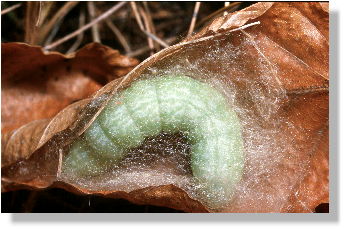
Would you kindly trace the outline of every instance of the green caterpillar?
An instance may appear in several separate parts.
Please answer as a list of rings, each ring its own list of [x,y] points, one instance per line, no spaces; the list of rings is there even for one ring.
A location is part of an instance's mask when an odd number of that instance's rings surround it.
[[[180,75],[176,76],[168,75],[135,82],[127,89],[118,95],[111,98],[108,104],[79,140],[72,144],[70,151],[63,162],[63,168],[79,176],[95,175],[105,172],[110,166],[119,162],[125,157],[128,150],[142,144],[145,138],[156,136],[162,132],[169,133],[184,132],[191,149],[191,169],[194,177],[201,185],[201,191],[208,197],[205,199],[221,199],[216,196],[231,197],[235,185],[241,179],[244,162],[243,145],[240,122],[236,114],[229,106],[226,100],[221,93],[209,85],[189,77]]]

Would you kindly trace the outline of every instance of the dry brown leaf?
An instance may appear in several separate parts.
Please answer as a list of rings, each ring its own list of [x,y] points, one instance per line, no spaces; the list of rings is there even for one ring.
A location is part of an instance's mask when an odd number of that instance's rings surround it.
[[[87,97],[99,89],[107,82],[117,77],[121,77],[131,70],[134,66],[138,64],[137,60],[120,55],[118,51],[102,45],[94,43],[86,46],[74,54],[66,56],[55,52],[45,54],[39,46],[31,46],[20,43],[4,43],[2,47],[2,134],[13,130],[31,121],[46,118],[51,118],[68,105],[73,102]]]
[[[322,203],[329,203],[329,147],[328,104],[328,93],[315,94],[311,93],[304,96],[298,96],[292,100],[291,109],[296,110],[292,112],[289,109],[289,113],[294,114],[289,117],[295,120],[294,123],[304,128],[315,136],[309,139],[315,139],[313,144],[305,144],[304,147],[311,147],[306,158],[310,158],[307,170],[300,182],[297,183],[290,194],[290,199],[284,208],[284,211],[289,212],[313,212],[316,206]],[[309,122],[304,121],[307,117],[312,117]]]
[[[107,85],[97,95],[113,93],[129,84],[149,67],[160,67],[176,61],[186,59],[191,62],[201,57],[217,43],[218,47],[229,43],[246,51],[242,59],[230,60],[242,66],[241,71],[247,71],[249,76],[255,69],[258,53],[278,69],[275,83],[286,89],[287,99],[282,102],[276,116],[285,118],[289,121],[277,128],[286,137],[293,148],[284,148],[283,161],[272,174],[263,174],[266,184],[248,183],[254,192],[238,196],[224,212],[310,212],[319,204],[328,201],[328,83],[329,76],[328,59],[328,17],[327,6],[316,3],[257,3],[245,9],[217,19],[213,23],[191,39],[163,50],[146,60],[126,76]],[[55,135],[35,151],[27,154],[26,159],[2,167],[3,191],[24,188],[60,187],[76,193],[101,195],[125,198],[137,204],[152,204],[170,207],[191,212],[203,212],[208,209],[197,201],[192,199],[182,190],[173,185],[152,187],[137,190],[127,193],[118,190],[93,192],[62,181],[56,181],[61,163],[61,152],[54,150],[66,146],[87,127],[107,101],[103,99],[95,99],[80,109],[80,113],[70,120],[71,125],[65,129],[50,129],[50,136]],[[231,31],[231,29],[257,21],[261,24],[243,30]],[[222,72],[223,76],[237,78],[244,77],[238,72]],[[215,62],[202,66],[215,73],[219,63]],[[246,85],[239,82],[237,86],[246,91]],[[255,190],[267,194],[264,196],[257,196]],[[246,101],[248,95],[242,94],[241,100]],[[295,174],[302,175],[296,184]],[[9,149],[12,143],[9,139],[6,143]],[[51,144],[59,145],[59,147],[46,147]],[[259,125],[272,125],[268,121]],[[298,165],[297,161],[310,162]],[[55,125],[63,122],[63,117]],[[243,179],[249,179],[247,173]],[[254,104],[248,103],[249,108]],[[37,167],[42,168],[38,172]]]

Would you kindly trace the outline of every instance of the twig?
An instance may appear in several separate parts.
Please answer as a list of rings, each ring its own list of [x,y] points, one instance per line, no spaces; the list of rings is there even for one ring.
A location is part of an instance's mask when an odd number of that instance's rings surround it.
[[[170,46],[165,42],[153,34],[150,33],[144,30],[143,32],[149,37],[156,41],[158,43],[163,47],[166,48]]]
[[[67,54],[74,52],[80,45],[82,41],[84,36],[84,32],[80,32],[82,33],[78,34],[77,38],[75,42],[73,44],[68,50],[66,53]],[[85,13],[83,10],[80,12],[79,21],[79,28],[83,27],[85,24]]]
[[[46,1],[41,3],[43,4],[39,6],[42,7],[39,19],[39,23],[37,25],[41,27],[42,28],[44,24],[48,21],[46,19],[50,13],[54,5],[55,4],[57,4],[53,1],[51,1],[49,2]]]
[[[101,43],[99,31],[98,26],[98,24],[97,23],[92,26],[92,33],[93,41],[96,42]],[[92,20],[94,20],[96,16],[95,9],[95,7],[94,2],[90,1],[88,2],[87,3],[88,11],[90,16]]]
[[[87,24],[81,28],[68,35],[49,45],[44,47],[45,50],[48,50],[53,48],[76,36],[80,33],[88,29],[93,25],[105,19],[118,10],[128,2],[120,2],[98,17],[94,20]]]
[[[39,7],[39,2],[26,2],[25,24],[25,31],[24,42],[31,44],[35,44],[37,43],[38,31],[39,31],[37,25],[36,27],[37,19],[39,14],[39,10],[40,6]]]
[[[131,3],[131,7],[134,13],[135,17],[140,29],[143,31],[144,30],[144,26],[138,12],[138,10],[135,2],[131,2],[130,5]]]
[[[148,33],[143,32],[146,34],[149,33],[147,34],[152,34],[151,31],[147,16],[146,15],[146,14],[142,8],[140,8],[140,13],[144,21],[145,29],[142,31],[146,31]],[[153,40],[151,36],[147,36],[149,46],[152,51],[151,52],[151,56],[154,52],[153,50],[155,49]]]
[[[156,31],[155,28],[151,14],[148,4],[145,0],[143,3],[144,7],[144,11],[146,16],[148,27],[149,30],[148,31],[152,33],[154,35],[156,35]],[[159,45],[156,41],[154,44],[156,50],[159,50]]]
[[[61,18],[56,24],[53,29],[50,33],[44,44],[45,45],[47,45],[52,42],[52,41],[55,37],[60,27],[64,20],[64,18]]]
[[[135,57],[147,52],[151,50],[150,49],[147,45],[146,47],[141,48],[129,53],[126,53],[126,56],[131,57]],[[176,37],[172,37],[167,39],[166,40],[167,44],[169,44],[173,43],[176,39]]]
[[[131,7],[135,16],[137,22],[141,31],[146,31],[144,25],[142,21],[139,13],[138,10],[136,3],[137,2],[131,2]],[[147,38],[149,48],[150,46],[151,52],[151,56],[153,53],[153,49],[154,49],[153,45],[153,41],[152,38],[148,37]],[[142,10],[140,13],[142,14]]]
[[[232,10],[236,9],[241,3],[242,2],[234,2],[230,4],[229,5],[218,10],[200,20],[197,24],[196,27],[198,27],[204,23],[205,22],[222,13],[223,12],[231,9]]]
[[[42,10],[42,6],[43,2],[41,0],[39,3],[39,9],[38,16],[35,26],[38,27],[40,23],[41,14]]]
[[[224,4],[224,8],[228,7],[230,4],[230,2],[225,2]],[[229,13],[227,11],[224,11],[223,15],[225,16]]]
[[[107,25],[112,31],[114,33],[118,40],[124,48],[126,53],[130,53],[131,51],[131,49],[126,39],[121,32],[112,22],[108,17],[105,21]]]
[[[21,7],[22,3],[17,3],[19,4],[16,4],[1,11],[1,15],[4,15],[20,7]]]
[[[167,47],[169,47],[169,45],[153,34],[145,30],[145,29],[142,22],[135,3],[131,2],[131,6],[135,15],[138,25],[142,32],[143,32],[149,37],[154,40],[161,45],[166,48]]]
[[[68,14],[68,12],[76,6],[79,2],[68,2],[64,4],[59,10],[51,19],[51,20],[44,25],[43,26],[41,30],[41,34],[40,35],[41,39],[44,39],[47,35],[50,32],[57,22],[58,21],[59,21]]]
[[[193,14],[190,26],[188,32],[187,37],[190,37],[194,30],[195,25],[197,17],[201,3],[200,2],[196,2],[195,5]]]

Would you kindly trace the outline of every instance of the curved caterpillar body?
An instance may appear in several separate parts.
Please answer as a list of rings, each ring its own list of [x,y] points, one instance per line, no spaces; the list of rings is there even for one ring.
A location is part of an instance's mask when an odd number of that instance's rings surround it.
[[[193,175],[203,186],[203,192],[212,199],[218,195],[229,196],[233,193],[233,186],[241,179],[243,166],[243,146],[240,123],[236,113],[232,111],[222,94],[209,85],[186,76],[165,76],[134,82],[132,86],[110,100],[108,104],[93,123],[85,132],[82,139],[75,142],[71,147],[70,152],[64,161],[64,168],[70,170],[79,176],[94,175],[104,172],[108,166],[123,159],[129,149],[141,145],[145,138],[155,136],[162,132],[171,133],[182,131],[186,136],[191,147],[191,167]]]

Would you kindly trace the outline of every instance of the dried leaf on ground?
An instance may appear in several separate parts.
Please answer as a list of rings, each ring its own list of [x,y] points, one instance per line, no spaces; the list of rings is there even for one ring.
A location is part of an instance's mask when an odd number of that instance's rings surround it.
[[[56,52],[44,53],[41,47],[28,45],[20,43],[4,43],[2,46],[2,134],[15,129],[31,121],[46,118],[50,118],[57,114],[58,112],[71,103],[87,97],[99,89],[106,83],[114,78],[123,76],[139,63],[137,60],[120,55],[118,51],[102,45],[94,43],[86,46],[74,54],[66,56]]]
[[[126,76],[110,83],[96,95],[108,94],[128,85],[149,68],[165,66],[181,60],[195,61],[214,46],[223,47],[229,44],[246,51],[240,59],[230,60],[243,67],[236,72],[222,72],[225,81],[239,78],[237,86],[245,91],[249,88],[241,80],[243,71],[251,75],[255,70],[258,55],[262,57],[272,66],[278,70],[274,83],[286,89],[287,99],[282,102],[275,116],[287,118],[288,122],[276,128],[288,139],[290,147],[284,148],[284,163],[277,165],[278,170],[273,174],[264,173],[261,181],[266,181],[268,185],[253,183],[249,180],[248,185],[252,187],[253,192],[240,195],[234,199],[232,205],[222,211],[229,212],[311,212],[319,203],[328,202],[328,83],[329,76],[328,59],[328,16],[327,7],[318,3],[257,3],[245,9],[217,19],[191,39],[163,50],[143,62]],[[60,145],[55,149],[60,149],[67,145],[85,129],[106,103],[106,99],[95,99],[86,105],[81,106],[80,111],[69,123],[73,123],[64,130],[50,131],[51,139],[46,139],[45,143],[24,160],[2,167],[3,190],[11,190],[22,187],[61,187],[73,192],[87,194],[92,193],[101,195],[125,198],[139,204],[156,204],[192,212],[204,212],[205,207],[188,196],[180,189],[172,185],[136,190],[127,193],[119,190],[103,191],[91,191],[63,181],[56,181],[61,163],[61,152],[52,150],[55,147],[46,147],[51,144]],[[218,69],[220,63],[215,61],[201,67],[214,72]],[[234,28],[257,21],[261,24],[241,30],[230,31]],[[264,196],[257,196],[254,189],[267,194]],[[248,95],[244,94],[239,98],[245,101]],[[268,126],[272,124],[263,121],[260,125]],[[297,180],[292,178],[298,173],[301,177]],[[48,164],[44,157],[53,158]],[[291,164],[297,161],[308,162],[301,164]],[[279,188],[281,183],[289,188]],[[8,149],[14,143],[7,142]],[[37,173],[37,166],[43,168]],[[36,168],[34,175],[29,172]],[[248,102],[248,106],[255,105]]]

